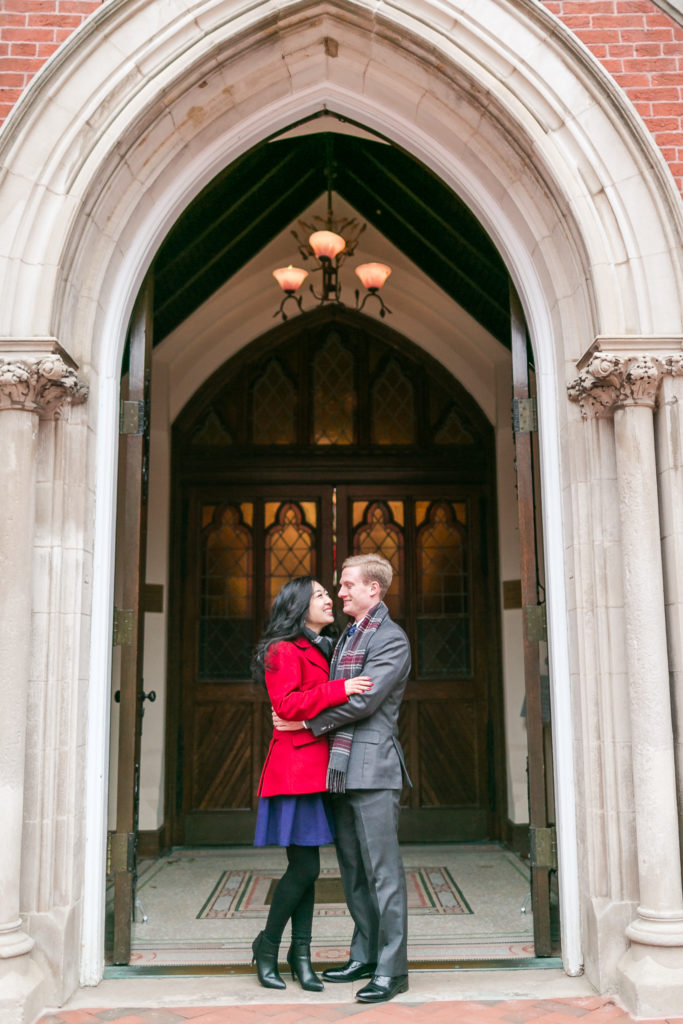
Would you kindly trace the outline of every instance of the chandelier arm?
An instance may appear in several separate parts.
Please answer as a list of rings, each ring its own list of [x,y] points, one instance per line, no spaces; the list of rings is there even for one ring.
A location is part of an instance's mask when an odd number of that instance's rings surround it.
[[[359,306],[359,301],[360,295],[357,289],[355,293],[356,299],[356,308],[358,312],[361,312],[369,298],[376,298],[380,305],[380,315],[383,319],[387,313],[391,314],[392,313],[391,309],[387,306],[382,297],[376,289],[371,289],[366,292]]]
[[[302,297],[297,295],[292,292],[287,292],[284,296],[277,311],[273,315],[274,318],[280,315],[284,323],[286,320],[287,322],[288,316],[284,309],[285,304],[290,300],[293,300],[298,307],[299,312],[303,313],[302,302]]]

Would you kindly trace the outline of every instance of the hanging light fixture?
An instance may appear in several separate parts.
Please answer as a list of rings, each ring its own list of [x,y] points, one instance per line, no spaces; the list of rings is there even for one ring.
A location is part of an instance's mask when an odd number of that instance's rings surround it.
[[[334,218],[332,204],[332,145],[329,136],[326,141],[327,217],[313,217],[314,224],[299,220],[299,225],[307,240],[303,242],[296,231],[292,231],[303,261],[314,257],[320,265],[313,269],[321,273],[321,289],[319,294],[310,283],[310,291],[320,304],[330,303],[342,305],[339,269],[343,262],[354,253],[360,237],[367,225],[359,223],[356,218]],[[355,291],[356,309],[361,310],[369,298],[376,297],[380,304],[380,317],[391,311],[378,293],[392,271],[386,264],[368,263],[355,268],[355,272],[367,291],[361,302],[359,292]],[[286,303],[293,301],[303,313],[303,297],[297,292],[308,275],[306,270],[291,265],[273,271],[274,277],[285,294],[274,316],[280,315],[283,321],[287,320]]]
[[[391,269],[388,265],[376,262],[358,265],[354,270],[367,292],[359,306],[359,292],[356,290],[356,308],[361,311],[369,297],[374,297],[380,302],[380,316],[384,317],[386,312],[391,312],[384,302],[383,298],[379,295],[379,291],[382,287],[391,273]]]
[[[296,294],[306,277],[308,277],[308,272],[302,269],[289,265],[288,267],[276,269],[272,273],[277,282],[285,294],[283,298],[279,309],[275,315],[281,314],[283,320],[287,320],[287,315],[284,311],[284,305],[290,298],[297,304],[300,311],[302,311],[302,298]]]

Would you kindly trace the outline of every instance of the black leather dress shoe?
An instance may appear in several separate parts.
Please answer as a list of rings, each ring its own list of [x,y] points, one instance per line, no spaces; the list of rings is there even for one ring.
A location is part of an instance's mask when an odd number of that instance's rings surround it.
[[[356,993],[356,999],[363,1003],[377,1003],[387,1001],[399,994],[409,991],[408,975],[403,975],[392,977],[376,975],[371,982]]]
[[[365,963],[351,959],[341,966],[327,969],[322,972],[322,976],[325,981],[332,982],[350,982],[366,978],[372,978],[376,969],[376,963]]]

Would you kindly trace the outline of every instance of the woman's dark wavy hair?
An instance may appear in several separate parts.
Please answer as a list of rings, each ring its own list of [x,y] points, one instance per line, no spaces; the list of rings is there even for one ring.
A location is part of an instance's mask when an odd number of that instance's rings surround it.
[[[267,651],[275,641],[293,640],[302,635],[304,629],[315,580],[313,576],[298,576],[284,584],[274,601],[270,619],[260,641],[256,646],[252,660],[252,675],[255,680],[265,685],[265,674]]]

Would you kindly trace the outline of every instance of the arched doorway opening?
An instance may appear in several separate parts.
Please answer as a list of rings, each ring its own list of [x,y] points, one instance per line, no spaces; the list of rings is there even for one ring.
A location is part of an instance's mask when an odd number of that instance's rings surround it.
[[[86,767],[73,773],[75,791],[85,788],[81,856],[72,873],[70,846],[64,846],[74,884],[67,900],[74,917],[84,906],[82,935],[69,926],[59,933],[68,960],[75,964],[80,949],[82,982],[93,985],[100,979],[111,613],[114,484],[120,362],[127,319],[140,282],[171,221],[213,173],[270,131],[330,105],[387,131],[456,188],[489,226],[520,291],[539,367],[551,630],[555,666],[552,701],[560,713],[560,852],[565,921],[572,923],[564,946],[567,971],[577,973],[583,961],[603,991],[613,984],[616,957],[629,944],[623,929],[637,902],[636,844],[625,842],[631,817],[629,760],[610,760],[611,745],[593,741],[625,716],[608,684],[612,630],[591,628],[600,608],[594,585],[601,564],[583,552],[604,549],[599,515],[582,515],[584,475],[599,442],[566,403],[566,375],[599,334],[657,339],[680,329],[677,248],[680,200],[643,125],[595,64],[541,5],[455,4],[449,16],[441,3],[375,5],[283,2],[275,20],[270,6],[253,4],[237,18],[232,0],[208,6],[200,0],[185,5],[173,32],[164,31],[167,3],[102,5],[95,24],[38,76],[7,132],[2,192],[11,213],[12,251],[3,261],[3,335],[23,342],[54,334],[91,373],[90,421],[73,463],[88,466],[82,548],[94,562],[73,605],[51,597],[50,616],[74,613],[69,664],[88,675],[88,715],[78,714],[78,740],[87,751]],[[628,803],[623,816],[605,814],[603,781],[608,776]],[[604,498],[611,484],[608,466],[588,474],[597,498]],[[36,259],[35,242],[49,237],[51,259]],[[92,630],[87,642],[81,624],[91,616]],[[50,117],[57,93],[62,117]],[[571,678],[582,701],[570,701]],[[600,160],[595,159],[595,138],[601,138]]]
[[[234,315],[241,264],[282,218],[279,194],[272,199],[267,187],[273,167],[293,162],[292,181],[307,167],[312,183],[302,199],[315,197],[317,136],[266,143],[225,169],[181,216],[155,260],[154,315],[165,360],[168,424],[173,423],[172,568],[167,582],[171,608],[164,842],[174,844],[249,843],[253,832],[256,786],[269,730],[266,698],[249,683],[248,658],[275,592],[290,573],[312,570],[332,580],[336,556],[381,543],[398,571],[394,613],[411,635],[416,670],[403,713],[402,737],[416,786],[406,797],[401,838],[440,841],[508,837],[505,732],[519,715],[524,688],[504,693],[497,566],[499,535],[495,496],[501,465],[511,470],[509,324],[506,268],[486,232],[459,198],[412,157],[361,135],[334,141],[340,190],[357,185],[352,197],[364,211],[370,194],[385,233],[425,266],[440,285],[428,298],[462,319],[456,337],[443,328],[413,332],[413,343],[377,320],[332,307],[304,316],[240,349],[239,332],[217,329],[211,346],[194,335],[195,318]],[[516,792],[518,835],[526,834],[526,747],[523,727],[518,725]],[[438,254],[424,244],[429,219],[443,236]],[[239,351],[222,369],[206,370],[216,352]],[[122,854],[131,851],[128,822],[116,834]],[[126,786],[133,790],[146,771],[131,763]],[[162,501],[153,517],[155,537],[169,509]],[[285,534],[307,550],[282,554]],[[375,169],[358,188],[358,167],[374,163]],[[467,388],[443,371],[460,366]],[[230,233],[222,222],[227,197],[231,204]],[[327,320],[335,320],[335,337],[321,333]],[[443,343],[438,363],[424,352]],[[230,284],[205,296],[226,275]],[[117,863],[130,877],[130,858]],[[505,500],[515,502],[509,478]],[[483,396],[484,410],[467,391]],[[182,392],[191,396],[177,413]],[[193,390],[191,381],[211,379]]]
[[[418,348],[379,322],[332,306],[275,329],[227,362],[192,399],[175,424],[173,443],[173,570],[169,688],[167,799],[173,843],[225,845],[252,841],[257,783],[271,729],[266,695],[250,681],[249,659],[275,593],[290,576],[310,572],[330,586],[345,555],[378,549],[392,562],[396,576],[386,602],[411,639],[414,666],[402,713],[401,736],[415,788],[404,793],[403,841],[452,841],[501,838],[506,818],[504,731],[497,592],[495,452],[492,426],[464,389]]]
[[[168,225],[204,182],[257,140],[315,109],[331,106],[385,130],[458,190],[491,230],[520,291],[539,367],[550,620],[555,666],[552,701],[560,711],[560,850],[565,908],[572,927],[566,962],[571,973],[581,968],[579,912],[588,923],[582,934],[593,972],[602,956],[603,894],[613,906],[624,896],[610,851],[625,849],[618,827],[592,847],[588,825],[601,768],[574,760],[573,734],[592,736],[590,711],[570,705],[570,675],[589,688],[603,676],[589,667],[602,663],[603,639],[590,634],[585,647],[568,641],[585,606],[591,615],[595,601],[588,581],[573,574],[578,561],[573,502],[586,433],[566,409],[565,374],[600,333],[667,334],[675,306],[675,259],[671,255],[672,195],[643,131],[546,11],[500,3],[476,9],[454,4],[454,19],[444,18],[441,6],[427,3],[419,19],[409,3],[379,11],[371,4],[287,4],[265,34],[257,4],[249,9],[248,23],[235,18],[231,0],[224,1],[210,25],[191,16],[200,3],[188,6],[171,59],[167,33],[149,33],[149,18],[163,20],[164,4],[103,6],[101,41],[116,33],[120,47],[93,45],[89,34],[37,84],[17,123],[22,144],[8,154],[8,183],[26,182],[10,202],[21,227],[6,285],[17,298],[4,307],[8,333],[27,339],[53,331],[93,373],[92,428],[95,589],[82,588],[85,615],[92,609],[90,669],[82,978],[101,977],[100,947],[108,677],[111,631],[112,504],[120,359],[126,323],[137,288]],[[60,262],[35,271],[30,249],[38,223],[49,231]],[[50,127],[44,113],[56,87],[65,99],[65,120]],[[145,74],[126,77],[143,41],[149,50]],[[576,807],[586,871],[577,876]],[[91,106],[82,103],[81,72],[92,75]],[[614,239],[624,239],[627,259],[614,264]],[[598,165],[593,157],[596,133],[608,140]],[[371,73],[350,79],[348,58]],[[13,174],[26,161],[44,174]],[[492,57],[502,46],[516,67]],[[338,61],[327,41],[341,42]],[[84,132],[95,148],[78,145]],[[501,16],[511,32],[500,36]],[[582,592],[573,600],[574,578]],[[575,802],[574,771],[580,788]]]

